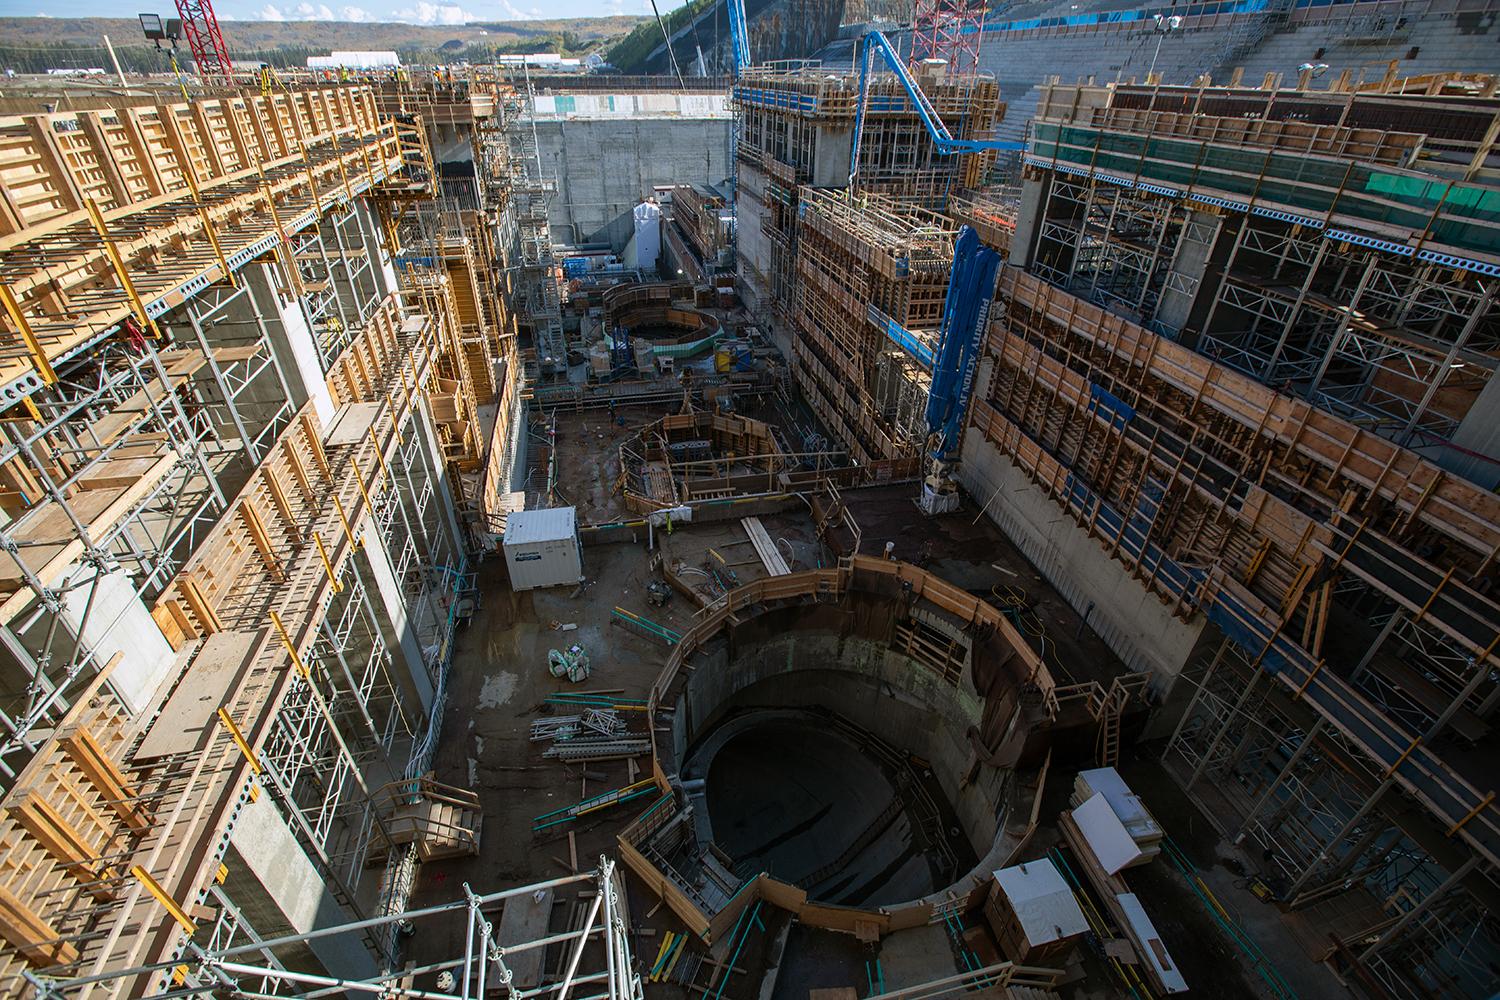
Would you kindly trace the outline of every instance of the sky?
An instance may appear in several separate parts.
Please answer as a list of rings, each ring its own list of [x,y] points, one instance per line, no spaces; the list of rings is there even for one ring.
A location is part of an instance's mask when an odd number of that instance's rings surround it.
[[[221,20],[274,20],[393,21],[432,25],[545,18],[651,14],[650,0],[458,0],[449,3],[442,0],[214,0],[214,9]],[[0,0],[0,16],[40,16],[73,17],[103,16],[130,17],[141,10],[170,14],[173,6],[171,0],[138,0],[133,4],[103,6],[98,0]],[[656,0],[662,14],[681,5],[682,0]]]

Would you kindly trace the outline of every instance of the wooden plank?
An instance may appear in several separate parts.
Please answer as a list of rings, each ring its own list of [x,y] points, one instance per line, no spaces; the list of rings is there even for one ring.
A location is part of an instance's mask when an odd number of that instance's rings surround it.
[[[546,935],[551,917],[554,895],[551,888],[506,899],[496,933],[496,943],[502,948],[536,940]],[[507,963],[513,975],[511,989],[531,989],[540,984],[546,948],[529,948],[507,954]]]
[[[252,540],[260,554],[267,569],[276,579],[284,581],[286,576],[277,557],[270,537],[254,506],[248,497],[240,501],[237,507]]]
[[[151,470],[128,488],[116,494],[109,491],[88,491],[73,503],[75,514],[81,506],[92,514],[84,520],[92,536],[96,537],[122,517],[158,483],[178,460],[178,456],[174,453],[161,457]],[[83,553],[84,547],[69,523],[65,533],[58,537],[67,541],[45,552],[25,551],[26,564],[45,586],[56,586],[62,575]],[[9,622],[31,602],[33,595],[27,587],[9,596],[0,608],[0,622]],[[19,568],[8,554],[0,563],[0,580],[20,581]]]
[[[212,606],[191,573],[183,571],[177,579],[179,591],[190,609],[197,618],[205,633],[211,635],[223,630],[223,626]]]
[[[191,751],[198,746],[204,733],[216,725],[216,711],[225,701],[253,660],[267,633],[265,628],[255,632],[231,631],[217,632],[207,638],[193,656],[176,687],[172,692],[133,756],[136,761],[150,760]]]
[[[769,576],[779,576],[791,574],[790,568],[772,540],[758,517],[751,516],[741,519],[742,525],[766,569]]]
[[[126,489],[151,471],[160,460],[161,455],[152,454],[138,457],[111,457],[97,463],[76,481],[79,490]]]
[[[189,637],[188,633],[183,629],[178,617],[169,605],[176,603],[169,600],[157,604],[151,610],[151,615],[169,644],[174,651],[179,650],[185,643]]]
[[[327,447],[333,448],[350,446],[365,440],[384,403],[378,402],[354,402],[341,407],[335,415],[329,428],[324,435],[324,442]]]
[[[101,854],[111,849],[94,845],[34,789],[24,789],[9,796],[5,808],[46,852],[80,882],[90,883],[99,879],[113,877],[113,870],[99,861]],[[111,899],[114,894],[106,887],[99,886],[90,891],[96,898]]]

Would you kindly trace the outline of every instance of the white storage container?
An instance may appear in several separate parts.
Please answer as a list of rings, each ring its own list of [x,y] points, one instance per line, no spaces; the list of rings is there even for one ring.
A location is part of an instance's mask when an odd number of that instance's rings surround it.
[[[574,507],[519,511],[509,514],[503,538],[503,547],[512,588],[517,591],[564,585],[575,585],[582,580],[581,558]]]

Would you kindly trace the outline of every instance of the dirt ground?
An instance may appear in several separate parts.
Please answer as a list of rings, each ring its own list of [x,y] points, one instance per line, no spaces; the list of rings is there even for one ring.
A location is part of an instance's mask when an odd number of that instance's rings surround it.
[[[653,406],[622,406],[615,409],[613,419],[608,409],[557,412],[556,448],[559,465],[558,490],[566,504],[577,506],[578,523],[582,525],[609,523],[623,519],[627,513],[616,487],[621,473],[618,446],[639,432],[642,426],[661,417],[661,408]]]

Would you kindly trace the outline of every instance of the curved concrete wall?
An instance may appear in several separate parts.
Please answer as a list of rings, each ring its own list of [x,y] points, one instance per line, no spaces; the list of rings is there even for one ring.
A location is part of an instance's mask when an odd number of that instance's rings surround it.
[[[984,705],[973,685],[968,663],[956,687],[923,664],[889,648],[884,637],[857,634],[861,622],[878,627],[889,626],[890,616],[851,613],[824,606],[773,611],[736,630],[731,642],[700,653],[678,703],[673,723],[673,741],[676,759],[684,759],[688,747],[729,711],[750,706],[781,707],[823,707],[836,712],[897,747],[927,760],[972,846],[983,858],[995,852],[1011,771],[981,766],[973,782],[963,782],[975,758],[966,733],[980,722]],[[747,642],[739,637],[750,630],[762,635]]]

